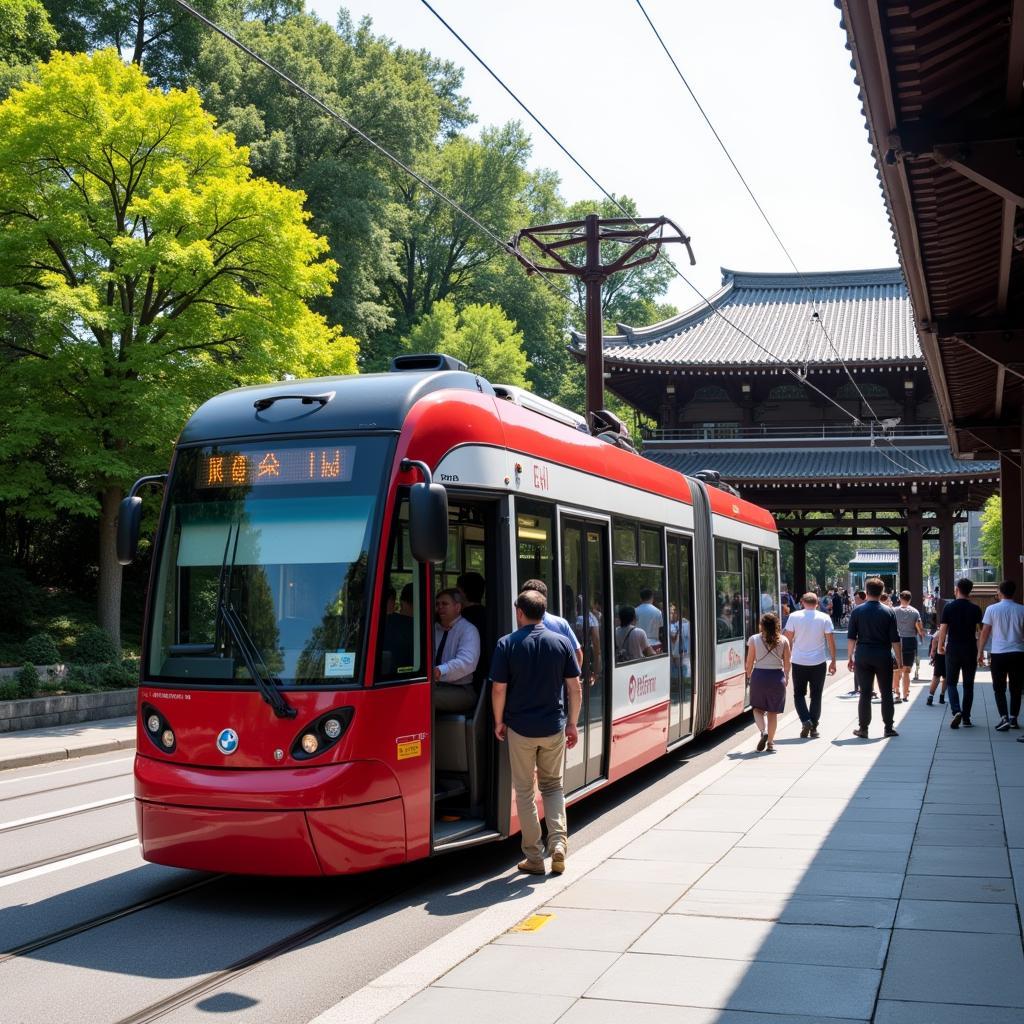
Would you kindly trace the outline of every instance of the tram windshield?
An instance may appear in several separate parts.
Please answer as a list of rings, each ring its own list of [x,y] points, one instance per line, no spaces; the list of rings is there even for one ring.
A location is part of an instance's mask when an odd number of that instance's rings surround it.
[[[217,445],[180,451],[176,461],[158,557],[148,658],[148,677],[155,680],[218,683],[253,679],[253,671],[276,685],[351,685],[360,677],[363,660],[369,564],[379,522],[383,473],[390,460],[391,438],[371,437],[321,441],[293,440],[255,445]]]

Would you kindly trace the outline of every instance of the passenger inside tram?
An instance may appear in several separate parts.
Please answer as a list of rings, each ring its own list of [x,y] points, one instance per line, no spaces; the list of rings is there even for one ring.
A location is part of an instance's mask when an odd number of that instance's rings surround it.
[[[631,661],[652,656],[656,653],[650,643],[646,632],[636,624],[636,611],[631,605],[623,605],[618,610],[619,625],[615,631],[615,643],[617,656],[620,661]]]
[[[457,588],[445,588],[435,596],[435,609],[434,642],[435,646],[434,677],[435,689],[434,704],[438,711],[464,713],[471,711],[477,702],[473,683],[481,652],[481,640],[479,631],[468,619],[462,616],[463,596]]]
[[[384,666],[384,671],[388,673],[406,668],[412,670],[414,666],[414,654],[413,583],[407,583],[402,589],[397,611],[395,607],[395,590],[393,586],[388,586],[386,596],[386,611],[382,639],[382,648],[386,655],[389,663]]]
[[[650,588],[644,588],[639,591],[640,602],[635,609],[636,624],[646,635],[651,646],[657,654],[662,645],[664,618],[661,608],[654,602],[655,596],[654,590]]]

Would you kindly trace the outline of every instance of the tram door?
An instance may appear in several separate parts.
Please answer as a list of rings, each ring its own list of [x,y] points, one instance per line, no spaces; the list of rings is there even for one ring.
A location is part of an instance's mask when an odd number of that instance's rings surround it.
[[[607,716],[611,678],[609,653],[612,624],[609,602],[607,524],[596,521],[566,518],[562,522],[562,613],[573,628],[583,652],[582,678],[583,700],[579,720],[579,744],[566,754],[565,792],[572,792],[606,776]]]
[[[694,625],[692,539],[669,533],[668,540],[668,567],[669,609],[667,634],[669,645],[671,680],[670,689],[670,713],[668,743],[672,743],[692,733],[693,684],[695,659],[695,648],[698,632]]]
[[[760,598],[761,588],[758,581],[758,554],[756,549],[743,547],[742,555],[744,622],[745,638],[753,635],[759,631],[760,621]],[[750,704],[750,680],[748,675],[745,685],[744,708]]]

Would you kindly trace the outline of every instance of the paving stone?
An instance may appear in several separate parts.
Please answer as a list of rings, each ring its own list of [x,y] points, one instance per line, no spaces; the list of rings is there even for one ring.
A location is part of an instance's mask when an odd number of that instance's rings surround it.
[[[1024,987],[1019,983],[1024,974],[1024,954],[1019,937],[973,933],[966,942],[953,939],[948,931],[910,930],[896,929],[891,936],[890,952],[879,995],[886,999],[977,1005],[1024,1007]]]
[[[760,868],[756,870],[724,867],[716,865],[695,885],[694,891],[705,889],[745,892],[770,892],[804,896],[819,895],[859,896],[892,899],[899,897],[904,879],[902,872],[871,872],[812,868],[805,870],[781,868]]]
[[[658,918],[657,914],[631,911],[602,911],[550,906],[536,912],[547,920],[538,930],[527,932],[506,932],[494,941],[500,944],[532,948],[545,947],[615,951],[626,951]]]
[[[558,1024],[622,1024],[627,1021],[631,1024],[842,1024],[851,1018],[842,1019],[814,1016],[763,1013],[680,1006],[673,1006],[584,998],[575,1003]]]
[[[1007,903],[972,903],[952,901],[902,899],[896,917],[895,928],[959,932],[982,932],[998,934],[1018,935],[1020,931],[1016,907]]]
[[[736,848],[752,848],[822,850],[877,852],[887,851],[902,854],[908,854],[914,840],[912,831],[904,834],[864,833],[844,826],[811,834],[774,834],[756,829],[751,831],[738,843]]]
[[[751,962],[702,958],[626,953],[587,992],[588,997],[643,1003],[655,1002],[686,1006],[700,1006],[734,1010],[751,1010],[763,1013],[816,1015],[831,1018],[868,1019],[872,1010],[880,972],[867,969],[817,967],[811,972],[803,965]],[[821,991],[829,992],[828,1000],[822,1000]],[[815,984],[807,984],[812,976]]]
[[[1006,842],[1002,830],[986,829],[976,829],[972,826],[968,828],[919,828],[914,838],[914,844],[923,846],[994,847],[1006,847]]]
[[[533,950],[504,945],[487,945],[433,984],[438,987],[485,990],[496,992],[515,992],[538,995],[579,996],[615,962],[619,954],[612,952],[546,948]]]
[[[880,929],[793,924],[753,920],[706,918],[697,919],[686,915],[666,915],[655,922],[631,947],[631,952],[653,953],[740,960],[872,968],[880,969],[884,963],[889,933]]]
[[[955,828],[959,829],[968,828],[972,831],[983,830],[1003,832],[1004,828],[1003,818],[1000,814],[978,815],[972,815],[969,823],[963,822],[964,815],[933,813],[925,810],[920,816],[918,823],[918,828]]]
[[[655,828],[627,845],[615,854],[619,859],[678,861],[693,863],[715,863],[743,837],[741,832],[713,832],[683,831]]]
[[[582,909],[635,911],[663,913],[686,892],[690,885],[683,883],[670,884],[641,881],[614,881],[587,876],[565,889],[551,901],[551,906],[574,907]]]
[[[490,1024],[522,1024],[523,1020],[535,1024],[555,1024],[573,1003],[572,997],[560,996],[547,996],[503,991],[500,995],[490,992],[432,986],[422,991],[383,1019],[382,1024],[421,1024],[425,1021],[443,1021],[447,1024],[479,1024],[482,1020]]]
[[[771,818],[778,820],[789,818],[806,819],[811,818],[834,822],[875,821],[879,822],[892,821],[907,821],[907,808],[882,806],[866,801],[849,801],[841,798],[831,799],[791,798],[782,796],[770,812]]]
[[[1013,903],[1015,899],[1012,882],[1009,878],[945,876],[920,874],[922,875],[907,875],[902,892],[903,899],[913,899],[995,903]]]
[[[779,865],[806,870],[810,868],[826,868],[865,871],[903,872],[906,867],[910,844],[908,840],[902,851],[887,851],[883,853],[858,849],[853,850],[822,846],[818,848],[770,848],[738,846],[725,855],[719,863],[722,867],[743,867],[753,869]]]
[[[946,801],[939,801],[931,802],[926,799],[922,809],[922,814],[940,814],[958,816],[969,818],[975,816],[989,817],[1002,811],[998,801],[990,802],[955,803]],[[965,823],[965,827],[970,827],[969,823]]]
[[[1005,848],[966,846],[922,846],[914,843],[907,870],[909,874],[959,875],[969,877],[1010,877],[1009,862]]]
[[[1020,1024],[1021,1015],[1019,1010],[1000,1007],[983,1006],[950,1005],[922,1002],[903,1002],[881,999],[877,1004],[874,1020],[875,1024]]]
[[[660,861],[611,858],[589,872],[586,877],[611,881],[638,881],[677,884],[691,884],[699,879],[709,868],[709,864],[672,861]]]

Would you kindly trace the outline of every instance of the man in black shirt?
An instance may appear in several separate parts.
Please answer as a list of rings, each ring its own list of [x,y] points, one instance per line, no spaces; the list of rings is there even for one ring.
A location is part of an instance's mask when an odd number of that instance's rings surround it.
[[[866,739],[872,715],[871,703],[876,677],[880,691],[885,737],[894,737],[898,735],[893,726],[894,708],[892,688],[893,656],[897,668],[902,668],[902,649],[894,612],[879,602],[885,586],[880,578],[871,578],[865,582],[866,600],[851,611],[848,629],[848,649],[849,665],[859,689],[859,728],[854,731],[854,735]]]
[[[955,601],[948,602],[942,610],[936,649],[939,655],[945,654],[946,666],[947,696],[952,714],[950,726],[953,730],[961,726],[972,727],[971,715],[977,656],[977,633],[983,618],[981,608],[967,600],[973,588],[973,582],[966,577],[957,581]],[[962,672],[963,679],[963,702],[961,706],[957,683]]]

